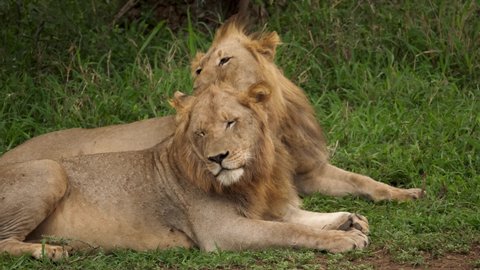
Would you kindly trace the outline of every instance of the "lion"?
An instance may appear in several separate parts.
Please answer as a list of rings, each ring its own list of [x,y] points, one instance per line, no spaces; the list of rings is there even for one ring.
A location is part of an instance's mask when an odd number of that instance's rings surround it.
[[[260,82],[241,92],[224,83],[214,84],[194,97],[177,92],[171,104],[176,108],[174,132],[152,148],[145,150],[114,153],[105,153],[66,158],[59,160],[37,160],[0,166],[0,251],[14,255],[29,254],[36,258],[46,257],[56,260],[66,257],[71,249],[101,248],[107,251],[117,248],[147,250],[180,247],[190,248],[196,246],[205,251],[257,249],[272,247],[303,247],[337,252],[365,248],[368,243],[368,220],[363,216],[346,212],[318,213],[302,210],[299,205],[300,201],[292,181],[293,174],[292,159],[285,147],[272,132],[270,118],[266,110],[275,95],[268,84]],[[38,243],[43,236],[65,239],[67,246]]]
[[[274,62],[276,48],[280,43],[280,39],[276,32],[249,34],[245,33],[245,22],[234,16],[218,29],[210,49],[205,53],[198,53],[191,65],[194,82],[195,93],[200,92],[214,82],[218,80],[228,83],[240,91],[244,91],[259,81],[265,81],[274,86],[273,91],[279,93],[268,109],[271,121],[275,122],[272,128],[294,158],[292,161],[296,163],[294,182],[298,192],[303,195],[319,192],[323,194],[335,196],[344,196],[349,194],[368,198],[374,201],[389,200],[397,200],[401,201],[420,198],[424,192],[419,188],[401,189],[374,180],[367,176],[346,171],[329,164],[328,153],[323,133],[316,119],[313,109],[303,91],[284,76]],[[174,117],[168,116],[126,124],[90,129],[71,129],[49,133],[32,139],[0,156],[0,165],[17,162],[40,159],[58,160],[62,158],[91,154],[140,150],[149,148],[171,135],[174,129]]]

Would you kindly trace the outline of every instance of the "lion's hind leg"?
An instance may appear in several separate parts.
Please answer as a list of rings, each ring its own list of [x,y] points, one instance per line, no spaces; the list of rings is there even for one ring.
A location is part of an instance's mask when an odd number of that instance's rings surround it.
[[[341,169],[327,163],[325,166],[316,168],[310,172],[301,176],[297,176],[295,183],[300,193],[306,194],[310,194],[315,192],[319,192],[326,195],[336,196],[355,195],[365,197],[374,201],[392,200],[399,201],[404,201],[421,198],[424,194],[424,190],[417,188],[404,189],[395,187],[376,181],[369,177],[364,175],[358,174]]]
[[[3,240],[0,241],[0,251],[4,251],[10,254],[15,256],[19,256],[23,254],[29,254],[36,259],[40,259],[44,257],[51,259],[55,261],[63,258],[68,256],[68,252],[64,247],[45,244],[33,243],[28,243],[24,242],[11,238]]]
[[[40,258],[44,256],[55,260],[63,257],[67,254],[61,247],[23,242],[27,236],[46,218],[54,211],[56,206],[66,192],[67,186],[67,178],[61,166],[54,161],[48,160],[38,160],[28,162],[11,164],[0,167],[0,252],[6,252],[12,255],[17,256],[24,254],[29,254],[36,258]]]

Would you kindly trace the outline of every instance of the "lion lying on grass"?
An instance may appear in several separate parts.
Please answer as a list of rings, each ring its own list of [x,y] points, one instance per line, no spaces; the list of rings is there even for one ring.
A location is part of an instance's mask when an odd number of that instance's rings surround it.
[[[278,93],[268,109],[269,117],[275,127],[276,135],[285,145],[293,159],[295,172],[294,183],[299,193],[306,194],[317,192],[329,195],[342,196],[349,194],[363,196],[375,201],[386,200],[404,200],[420,198],[422,190],[416,188],[406,189],[396,188],[374,180],[369,177],[346,171],[329,164],[326,145],[322,131],[316,120],[313,109],[303,91],[286,78],[274,63],[275,49],[281,40],[275,32],[269,33],[246,35],[244,31],[244,24],[234,16],[217,31],[211,47],[206,54],[199,53],[192,63],[192,72],[194,76],[196,93],[200,92],[216,80],[226,82],[242,92],[259,81],[265,81],[274,87],[273,91]],[[55,132],[34,138],[6,153],[0,159],[0,165],[38,159],[49,159],[58,160],[65,157],[71,157],[90,154],[148,149],[171,135],[174,129],[173,117],[164,117],[127,124],[93,129],[72,129]]]
[[[217,249],[230,250],[253,249],[272,247],[304,247],[339,252],[365,247],[368,243],[368,222],[363,216],[344,212],[326,214],[304,211],[299,208],[299,200],[291,181],[293,170],[291,157],[284,147],[272,133],[269,115],[265,112],[276,95],[267,84],[260,83],[241,93],[226,85],[213,85],[203,91],[195,98],[177,93],[172,103],[177,110],[175,133],[150,149],[136,152],[108,153],[67,158],[60,161],[38,160],[0,166],[0,250],[15,255],[28,253],[37,258],[46,256],[55,260],[67,255],[66,247],[30,243],[46,235],[68,239],[68,248],[85,248],[100,247],[104,249],[123,248],[146,250],[178,246],[185,247],[197,246],[206,251]]]

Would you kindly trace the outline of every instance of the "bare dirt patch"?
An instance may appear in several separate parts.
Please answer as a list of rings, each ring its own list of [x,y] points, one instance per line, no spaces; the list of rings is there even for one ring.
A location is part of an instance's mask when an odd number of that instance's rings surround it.
[[[406,270],[413,269],[453,269],[457,270],[468,269],[480,269],[480,242],[472,247],[468,253],[446,253],[438,257],[434,257],[430,254],[422,254],[424,258],[424,263],[416,266],[414,265],[404,264],[398,263],[393,260],[392,256],[383,251],[375,252],[373,256],[365,258],[356,259],[352,261],[352,265],[360,265],[371,266],[375,269],[402,269]]]

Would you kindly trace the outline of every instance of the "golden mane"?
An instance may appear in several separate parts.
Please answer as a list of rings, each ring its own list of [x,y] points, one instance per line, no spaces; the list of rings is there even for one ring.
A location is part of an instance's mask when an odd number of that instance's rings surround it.
[[[173,101],[179,115],[178,124],[173,141],[172,161],[185,178],[206,192],[212,192],[226,196],[237,204],[239,211],[247,217],[251,218],[274,219],[282,216],[288,205],[298,205],[299,201],[291,180],[293,176],[293,161],[284,146],[272,133],[270,126],[269,117],[265,110],[264,104],[253,101],[251,96],[244,95],[237,93],[230,93],[231,97],[252,111],[256,120],[260,124],[260,128],[255,131],[257,139],[255,150],[245,168],[245,172],[240,181],[230,186],[222,186],[208,170],[201,156],[195,148],[190,136],[186,132],[190,123],[192,114],[203,114],[197,110],[195,105],[212,99],[220,90],[215,87],[211,87],[194,98],[190,97],[191,101],[185,102],[186,106],[181,106]],[[258,89],[266,86],[258,84],[252,87],[263,93],[264,89]]]
[[[248,23],[248,18],[237,14],[231,17],[217,30],[211,46],[214,47],[225,40],[237,39],[238,41],[243,42],[248,46],[267,57],[269,59],[273,61],[277,46],[282,43],[276,32],[265,32],[261,31],[259,32],[247,33]]]
[[[266,76],[262,79],[275,86],[275,91],[284,98],[282,104],[272,104],[272,107],[284,106],[282,111],[274,110],[271,111],[271,117],[276,117],[281,124],[277,133],[282,142],[286,143],[290,154],[296,158],[298,166],[306,168],[305,169],[297,168],[297,174],[301,174],[304,170],[308,171],[313,167],[322,165],[328,161],[328,150],[326,146],[326,140],[322,130],[316,119],[314,111],[303,91],[283,75],[283,72],[272,62],[265,60],[265,58],[259,58],[259,62]],[[313,160],[311,157],[317,157]]]
[[[225,38],[232,38],[232,36],[236,36],[240,38],[246,37],[245,33],[247,29],[248,23],[248,18],[236,14],[227,19],[217,30],[213,41],[211,46],[214,46],[219,43]]]

